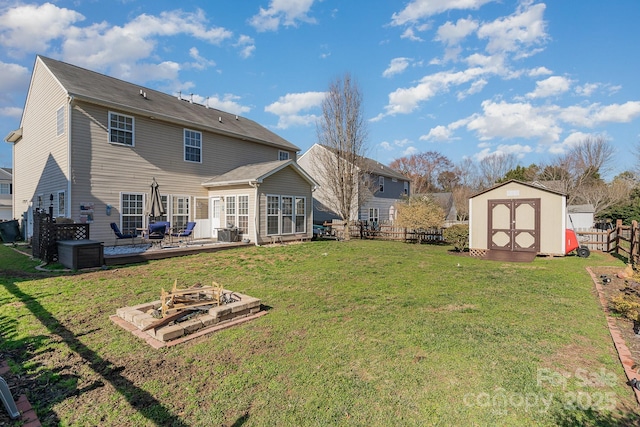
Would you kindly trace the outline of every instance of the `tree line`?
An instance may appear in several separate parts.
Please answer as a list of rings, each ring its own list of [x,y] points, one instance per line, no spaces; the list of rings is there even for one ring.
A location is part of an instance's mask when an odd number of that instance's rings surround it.
[[[468,220],[468,200],[471,195],[500,183],[513,179],[525,182],[537,182],[552,190],[567,194],[567,205],[591,204],[595,210],[595,217],[602,220],[611,220],[622,219],[626,222],[639,217],[640,211],[640,199],[639,170],[622,172],[607,183],[603,177],[612,172],[615,149],[604,136],[589,136],[569,148],[565,153],[557,156],[545,164],[520,165],[517,156],[513,154],[497,153],[488,156],[476,162],[469,158],[456,163],[437,151],[430,151],[409,155],[394,160],[388,165],[411,180],[412,194],[426,194],[440,192],[452,192],[458,213],[458,220]],[[640,170],[640,143],[635,150]]]

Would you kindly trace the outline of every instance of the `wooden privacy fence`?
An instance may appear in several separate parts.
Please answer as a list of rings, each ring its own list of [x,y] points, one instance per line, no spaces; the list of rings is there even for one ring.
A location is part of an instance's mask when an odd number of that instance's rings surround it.
[[[622,220],[617,220],[616,225],[616,245],[615,250],[617,254],[625,253],[630,263],[637,264],[640,260],[640,231],[637,220],[633,220],[630,226],[622,225]]]
[[[57,242],[63,240],[80,240],[89,239],[89,224],[61,223],[56,223],[49,214],[42,210],[35,210],[34,217],[32,244],[32,252],[34,258],[38,258],[48,263],[58,261],[58,251]]]

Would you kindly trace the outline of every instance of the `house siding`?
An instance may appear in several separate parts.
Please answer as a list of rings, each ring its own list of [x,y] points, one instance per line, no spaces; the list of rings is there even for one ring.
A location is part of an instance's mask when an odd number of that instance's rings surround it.
[[[202,132],[202,163],[184,162],[184,144],[183,135],[184,127],[134,115],[135,147],[109,143],[108,118],[109,111],[129,114],[125,112],[84,103],[77,103],[73,109],[72,157],[73,171],[73,200],[72,219],[80,221],[80,204],[93,202],[95,206],[94,221],[91,230],[92,238],[103,240],[112,239],[112,233],[109,227],[110,222],[120,223],[120,192],[148,193],[152,177],[156,178],[162,195],[191,196],[191,218],[193,218],[193,198],[210,196],[210,192],[200,184],[212,176],[218,175],[245,164],[277,159],[278,148],[235,139],[207,132]],[[112,205],[111,216],[106,215],[106,205]]]
[[[22,139],[15,143],[13,149],[13,162],[14,198],[13,217],[20,218],[31,206],[36,207],[37,195],[42,194],[44,207],[48,208],[50,204],[49,195],[54,194],[54,213],[57,213],[57,199],[56,195],[58,191],[68,191],[68,157],[67,140],[68,136],[67,121],[67,94],[40,61],[36,61],[30,89],[27,98],[21,124],[23,131]],[[65,132],[58,137],[56,129],[56,112],[60,107],[64,107],[65,115]]]
[[[271,242],[271,236],[267,236],[266,209],[267,195],[276,195],[300,197],[305,197],[306,221],[306,229],[304,233],[298,233],[281,235],[283,241],[312,237],[313,218],[312,193],[311,188],[306,180],[292,168],[285,168],[267,178],[259,187],[259,198],[260,196],[258,219],[260,226],[259,244]]]

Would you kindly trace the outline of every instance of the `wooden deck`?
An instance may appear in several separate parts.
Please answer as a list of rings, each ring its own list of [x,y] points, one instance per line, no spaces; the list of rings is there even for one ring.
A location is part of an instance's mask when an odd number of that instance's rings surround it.
[[[213,252],[232,249],[240,247],[253,246],[253,243],[233,242],[228,243],[213,243],[193,244],[180,247],[169,247],[138,253],[110,255],[104,255],[104,262],[106,266],[139,263],[148,261],[196,254],[198,253]]]

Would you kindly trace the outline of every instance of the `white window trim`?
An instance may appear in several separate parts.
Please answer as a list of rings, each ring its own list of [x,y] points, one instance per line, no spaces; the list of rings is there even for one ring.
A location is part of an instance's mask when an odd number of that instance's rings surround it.
[[[120,215],[119,225],[120,231],[124,233],[123,224],[123,217],[125,216],[123,210],[123,194],[138,196],[142,196],[142,213],[140,214],[142,218],[142,227],[145,229],[147,220],[146,209],[146,193],[134,192],[120,192],[119,197],[119,217]],[[135,216],[133,215],[125,215],[128,216]]]
[[[290,160],[290,154],[288,151],[280,150],[278,152],[278,160]],[[285,157],[287,158],[282,158]]]
[[[135,117],[117,112],[113,111],[108,111],[108,140],[110,144],[115,145],[127,147],[135,147]],[[132,136],[132,144],[130,145],[111,141],[111,116],[112,114],[128,118],[131,118],[132,122],[132,128],[131,132]],[[119,129],[115,128],[117,130],[123,130]]]
[[[274,194],[266,194],[265,220],[265,234],[268,236],[275,236],[281,234],[281,196]],[[276,215],[270,214],[268,209],[270,204],[268,203],[269,197],[273,197],[277,198],[278,202],[277,206],[278,206]],[[273,217],[273,216],[277,217],[277,233],[269,233],[268,228],[268,221],[269,217]]]
[[[61,217],[66,217],[66,195],[64,190],[57,192],[56,200],[57,208],[57,215],[58,217],[63,216]],[[64,203],[63,209],[61,212],[60,205],[60,195],[64,196],[63,197]]]
[[[172,194],[172,195],[167,196],[167,220],[173,228],[175,223],[175,222],[173,217],[178,215],[180,216],[184,216],[184,214],[179,214],[174,212],[174,204],[178,198],[187,199],[188,201],[188,207],[186,216],[188,220],[184,223],[191,221],[192,213],[192,196],[183,194],[178,194],[176,195]]]
[[[267,200],[267,205],[265,209],[265,232],[266,236],[287,235],[303,234],[307,232],[307,220],[308,222],[307,208],[308,198],[305,196],[301,196],[282,194],[266,194]],[[283,218],[282,203],[283,198],[292,198],[292,231],[290,232],[284,233],[282,229],[282,222]],[[296,231],[296,217],[299,216],[296,210],[296,199],[303,199],[305,203],[304,211],[302,215],[304,218],[304,231]],[[268,213],[268,197],[274,197],[278,199],[278,212],[276,216]],[[278,222],[277,220],[278,228],[277,233],[268,233],[268,217],[277,216]]]
[[[11,193],[11,183],[0,183],[0,194],[5,195],[10,195]],[[7,191],[6,193],[1,190],[3,187],[7,189]]]
[[[193,129],[183,128],[183,159],[185,162],[196,163],[202,163],[203,155],[203,137],[202,132]],[[188,146],[192,148],[197,148],[200,150],[199,161],[191,160],[187,160],[187,139],[186,132],[191,132],[201,135],[199,140],[201,146],[197,147],[190,145]]]

